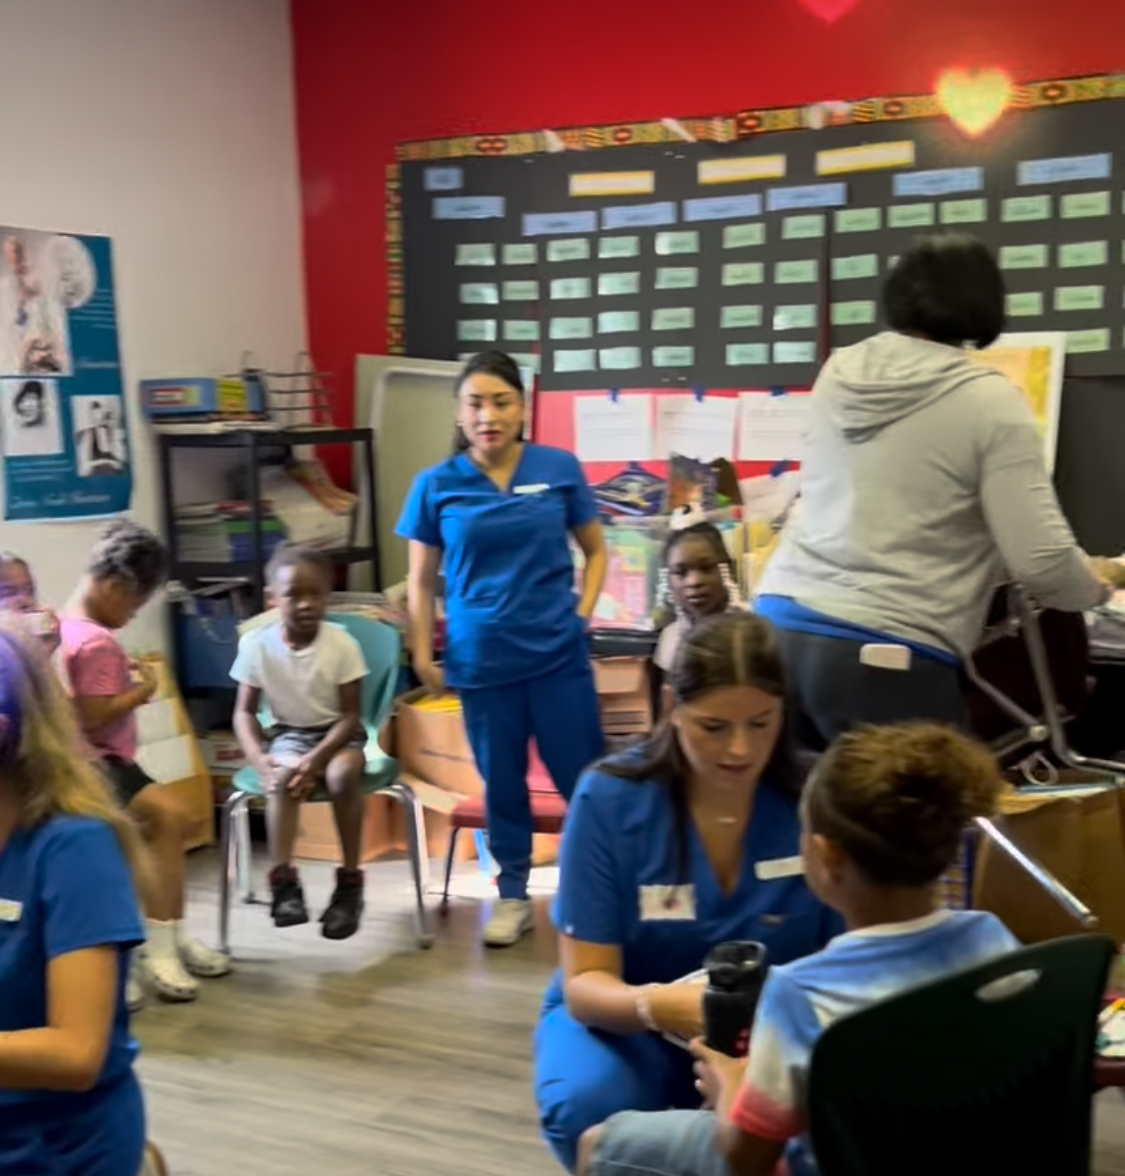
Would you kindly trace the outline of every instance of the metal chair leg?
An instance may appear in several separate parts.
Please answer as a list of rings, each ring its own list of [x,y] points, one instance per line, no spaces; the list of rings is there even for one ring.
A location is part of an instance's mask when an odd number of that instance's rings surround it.
[[[454,826],[451,830],[445,865],[443,890],[441,898],[440,910],[442,914],[447,914],[449,906],[449,896],[452,874],[456,856],[456,848],[461,830],[460,826]]]
[[[235,818],[235,810],[246,795],[235,790],[227,799],[222,808],[220,824],[220,884],[219,907],[219,950],[230,955],[229,929],[231,897],[231,876],[234,865],[232,855],[235,849],[232,825]]]
[[[251,833],[250,828],[250,805],[248,796],[245,802],[239,806],[235,814],[237,863],[238,869],[238,884],[240,897],[243,903],[255,903]]]
[[[432,946],[433,939],[425,906],[425,888],[423,884],[423,862],[429,857],[421,848],[421,839],[425,833],[420,828],[419,813],[422,807],[412,789],[400,782],[396,782],[389,790],[407,814],[408,836],[412,875],[415,889],[415,916],[416,936],[419,947],[424,949]]]

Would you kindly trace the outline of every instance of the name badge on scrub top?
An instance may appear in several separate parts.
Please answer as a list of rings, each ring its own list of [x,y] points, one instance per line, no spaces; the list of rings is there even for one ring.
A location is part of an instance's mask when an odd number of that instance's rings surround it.
[[[643,885],[639,887],[640,911],[642,921],[693,921],[696,917],[696,906],[694,885]]]
[[[550,489],[549,483],[538,483],[518,486],[512,488],[512,494],[528,495],[532,495],[544,493]]]
[[[804,872],[803,861],[799,855],[793,857],[756,862],[754,867],[755,877],[760,881],[768,881],[802,876]]]
[[[19,921],[21,917],[23,908],[21,903],[11,900],[0,899],[0,923],[15,923]]]

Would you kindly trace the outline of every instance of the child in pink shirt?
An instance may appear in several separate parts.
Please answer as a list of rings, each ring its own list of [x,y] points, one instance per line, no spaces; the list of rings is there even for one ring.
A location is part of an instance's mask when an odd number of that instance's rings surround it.
[[[158,683],[151,666],[131,660],[115,636],[166,580],[168,555],[158,537],[132,522],[121,518],[109,524],[93,551],[79,591],[77,610],[61,619],[61,641],[64,666],[81,726],[110,781],[120,803],[138,823],[154,857],[158,883],[146,910],[146,945],[134,953],[128,993],[131,1008],[141,1004],[148,984],[165,1000],[188,1001],[198,996],[198,977],[217,977],[230,971],[230,959],[187,935],[183,922],[185,898],[185,820],[173,796],[153,780],[137,762],[137,721],[135,712],[155,695]]]

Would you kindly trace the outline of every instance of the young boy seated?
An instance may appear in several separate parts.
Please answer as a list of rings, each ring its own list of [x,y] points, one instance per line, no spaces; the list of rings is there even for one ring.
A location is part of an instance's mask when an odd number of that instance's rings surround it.
[[[360,861],[364,798],[360,787],[364,770],[366,734],[361,720],[361,684],[368,671],[359,645],[345,630],[323,622],[332,586],[332,565],[326,556],[312,549],[287,544],[278,549],[266,569],[269,599],[278,612],[279,620],[242,636],[231,675],[239,684],[234,723],[240,745],[262,780],[267,796],[272,867],[270,875],[272,918],[279,928],[308,923],[309,915],[299,875],[291,864],[301,803],[320,785],[326,786],[331,799],[343,860],[330,903],[320,918],[324,937],[341,940],[356,934],[363,908],[363,876]],[[258,716],[264,700],[275,725],[263,732]]]
[[[61,619],[61,641],[63,665],[81,727],[112,784],[117,800],[136,821],[152,854],[156,885],[146,911],[146,944],[134,952],[128,985],[129,1008],[139,1007],[149,986],[167,1001],[191,1001],[198,995],[198,977],[218,977],[230,971],[230,959],[189,936],[183,924],[186,886],[186,821],[174,795],[152,780],[136,760],[138,743],[136,711],[153,697],[159,684],[150,665],[132,661],[114,634],[127,625],[164,582],[167,572],[167,553],[158,537],[128,519],[116,519],[108,525],[92,551],[78,594],[76,608]]]
[[[802,1094],[816,1040],[832,1021],[896,993],[1012,951],[1019,945],[997,918],[984,912],[935,909],[935,883],[957,858],[964,829],[973,818],[992,812],[1001,781],[989,751],[950,729],[925,723],[868,729],[841,736],[820,761],[806,789],[802,810],[804,871],[811,890],[843,916],[848,930],[817,954],[772,969],[763,988],[746,1060],[729,1059],[695,1042],[697,1085],[712,1111],[627,1112],[615,1116],[582,1137],[577,1170],[581,1176],[771,1176],[784,1157],[792,1176],[814,1176],[818,1169],[805,1132]]]

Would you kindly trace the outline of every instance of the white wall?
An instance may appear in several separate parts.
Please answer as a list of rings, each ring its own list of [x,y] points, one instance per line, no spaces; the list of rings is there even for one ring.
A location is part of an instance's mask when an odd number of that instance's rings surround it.
[[[0,224],[104,235],[113,238],[119,327],[134,466],[133,516],[160,530],[159,490],[152,437],[138,410],[137,384],[142,378],[223,374],[237,369],[246,349],[264,366],[286,371],[305,341],[299,198],[288,0],[0,0]],[[61,605],[71,593],[100,523],[0,524],[0,548],[10,548],[30,559],[47,602]],[[137,649],[163,646],[163,611],[154,602],[125,633],[126,643]]]

